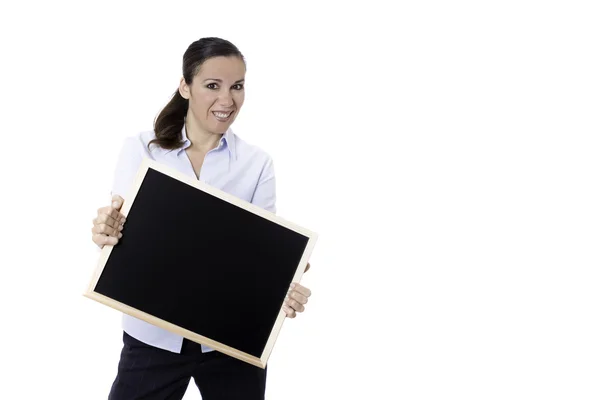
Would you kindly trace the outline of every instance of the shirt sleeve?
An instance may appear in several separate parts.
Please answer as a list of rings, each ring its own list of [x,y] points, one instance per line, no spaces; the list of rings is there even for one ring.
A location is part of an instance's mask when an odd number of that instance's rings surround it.
[[[276,213],[276,184],[274,166],[272,159],[269,157],[262,171],[252,199],[251,203],[273,213]]]
[[[111,196],[118,195],[125,199],[128,195],[129,191],[143,158],[142,145],[138,137],[128,137],[125,140],[120,151],[116,167],[114,171],[113,186],[112,184]]]

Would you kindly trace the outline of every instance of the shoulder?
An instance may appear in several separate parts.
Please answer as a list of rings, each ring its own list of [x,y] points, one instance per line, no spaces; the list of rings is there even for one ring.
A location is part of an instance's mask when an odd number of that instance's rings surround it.
[[[135,156],[133,155],[145,156],[147,157],[151,155],[152,152],[156,150],[157,146],[153,145],[149,148],[148,145],[155,137],[154,131],[142,131],[124,138],[122,144],[122,152],[128,153],[128,155]]]
[[[250,162],[255,165],[267,166],[273,163],[271,155],[265,150],[259,146],[249,142],[231,131],[228,136],[233,142],[236,154],[237,161]]]

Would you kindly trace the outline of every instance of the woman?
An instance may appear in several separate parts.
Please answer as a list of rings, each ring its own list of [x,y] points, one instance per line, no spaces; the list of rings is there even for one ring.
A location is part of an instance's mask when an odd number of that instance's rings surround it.
[[[204,38],[190,44],[183,57],[183,73],[178,90],[156,119],[153,130],[126,139],[120,154],[114,178],[112,205],[99,209],[92,228],[93,240],[101,249],[104,245],[116,245],[121,237],[125,218],[119,211],[123,203],[123,195],[127,193],[142,159],[147,157],[175,168],[202,181],[275,213],[275,181],[273,163],[270,156],[262,150],[243,141],[229,129],[244,103],[245,60],[239,50],[231,42],[217,38]],[[182,399],[192,376],[205,400],[224,399],[264,399],[266,370],[248,364],[128,315],[123,315],[123,347],[116,377],[108,399]],[[302,312],[310,294],[310,290],[296,283],[290,291],[283,307],[287,317],[294,318],[297,312]]]

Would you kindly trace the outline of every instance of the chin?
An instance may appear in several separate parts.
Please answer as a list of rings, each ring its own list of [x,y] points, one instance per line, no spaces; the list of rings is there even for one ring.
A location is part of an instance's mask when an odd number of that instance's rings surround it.
[[[232,124],[233,124],[234,120],[232,120],[225,123],[219,123],[214,125],[215,130],[221,132],[219,133],[223,133],[227,131]]]

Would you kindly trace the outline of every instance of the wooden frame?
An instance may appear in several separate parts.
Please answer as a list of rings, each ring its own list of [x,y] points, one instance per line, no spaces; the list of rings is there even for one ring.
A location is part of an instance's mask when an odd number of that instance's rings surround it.
[[[95,291],[96,287],[115,246],[106,245],[102,250],[98,263],[84,296],[117,310],[184,337],[195,342],[203,344],[213,349],[261,368],[265,368],[277,337],[285,319],[285,312],[280,309],[263,351],[260,357],[250,354],[187,329],[113,299]],[[271,222],[302,235],[308,238],[307,244],[293,276],[292,282],[299,282],[303,274],[317,239],[317,234],[282,218],[257,206],[252,204],[186,175],[174,169],[149,159],[145,157],[138,171],[129,193],[121,209],[121,213],[127,217],[146,176],[149,170],[154,170],[227,202]],[[281,306],[285,300],[283,296]]]

